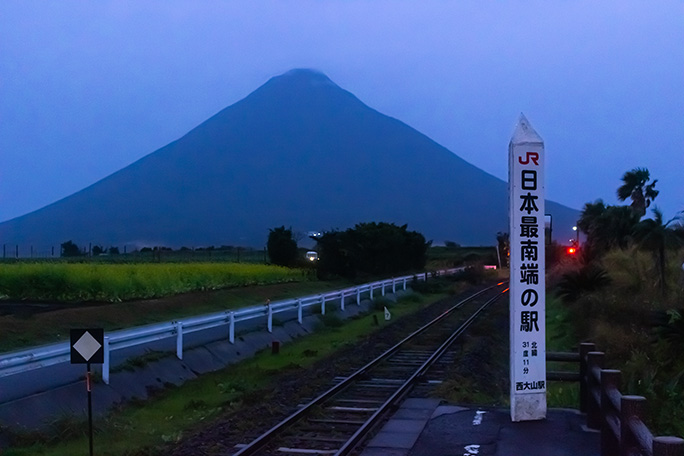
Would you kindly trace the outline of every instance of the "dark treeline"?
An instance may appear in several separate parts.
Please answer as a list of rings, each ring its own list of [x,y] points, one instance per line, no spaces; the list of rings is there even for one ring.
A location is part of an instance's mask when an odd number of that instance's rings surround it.
[[[425,267],[427,256],[427,250],[431,243],[426,241],[423,235],[417,232],[408,230],[406,225],[400,226],[383,222],[377,223],[360,223],[345,231],[332,231],[324,233],[317,241],[317,250],[319,255],[318,274],[323,278],[333,275],[352,278],[362,275],[371,275],[394,274],[414,270],[420,270]]]
[[[238,261],[266,263],[265,250],[247,247],[227,245],[215,246],[190,247],[184,246],[176,249],[165,246],[136,246],[132,245],[116,246],[105,246],[91,243],[81,246],[70,240],[56,246],[37,248],[33,246],[3,245],[2,259],[9,261],[30,259],[37,260],[43,259],[47,260],[56,259],[75,261],[92,261],[96,260],[108,262],[151,261]]]

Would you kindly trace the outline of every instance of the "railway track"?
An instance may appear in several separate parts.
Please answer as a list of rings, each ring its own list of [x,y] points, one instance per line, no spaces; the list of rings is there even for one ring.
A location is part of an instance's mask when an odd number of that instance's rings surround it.
[[[383,354],[348,376],[338,378],[332,387],[300,408],[275,426],[249,443],[241,445],[233,456],[258,455],[298,456],[305,455],[350,455],[388,413],[395,408],[416,384],[427,377],[437,379],[444,370],[444,358],[453,359],[453,352],[449,351],[450,346],[458,339],[488,306],[500,298],[507,290],[503,282],[474,294],[458,303],[387,350]]]

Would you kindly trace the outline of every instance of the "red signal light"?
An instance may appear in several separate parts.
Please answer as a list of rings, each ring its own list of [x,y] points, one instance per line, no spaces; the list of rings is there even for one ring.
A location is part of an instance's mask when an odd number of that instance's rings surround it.
[[[572,255],[576,254],[577,250],[577,248],[573,247],[568,247],[567,250],[567,254]]]

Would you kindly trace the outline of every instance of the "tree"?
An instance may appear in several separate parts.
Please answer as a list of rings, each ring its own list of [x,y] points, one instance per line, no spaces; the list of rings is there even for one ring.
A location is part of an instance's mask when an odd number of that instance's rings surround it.
[[[400,226],[382,222],[377,222],[357,224],[353,229],[349,229],[343,232],[336,231],[324,233],[318,240],[317,250],[320,258],[318,268],[319,276],[324,277],[331,274],[351,278],[360,273],[375,275],[396,273],[411,270],[419,270],[425,267],[427,249],[432,242],[426,242],[422,234],[407,230],[407,225]]]
[[[414,269],[421,269],[425,266],[427,249],[430,244],[426,242],[422,234],[407,230],[407,225],[398,226],[394,224],[382,222],[358,223],[350,233],[353,242],[349,247],[356,258],[360,270],[374,275],[390,273]]]
[[[654,189],[658,179],[648,184],[650,174],[647,168],[634,168],[624,174],[622,178],[623,184],[617,189],[617,196],[620,201],[624,201],[631,197],[632,202],[631,206],[641,219],[646,213],[646,209],[650,206],[651,201],[655,199],[660,192]]]
[[[353,241],[350,238],[349,230],[342,232],[335,230],[324,233],[316,237],[317,243],[316,249],[319,256],[317,271],[319,277],[324,279],[329,275],[338,275],[344,277],[353,278],[356,274],[356,269],[355,260],[349,247]]]
[[[600,255],[613,248],[625,249],[630,245],[634,228],[639,221],[640,217],[633,209],[627,206],[615,206],[605,205],[601,199],[593,203],[586,203],[578,222],[578,228],[585,233],[587,240],[584,247],[585,251],[590,251],[595,255]]]
[[[103,246],[97,245],[96,245],[92,247],[92,254],[93,256],[97,256],[106,252]]]
[[[79,248],[74,242],[70,240],[61,244],[61,257],[74,257],[81,256],[82,254]]]
[[[634,237],[641,247],[651,251],[653,254],[659,278],[661,292],[664,296],[666,289],[666,276],[665,272],[666,258],[666,249],[680,247],[683,243],[682,239],[679,233],[679,229],[681,229],[681,223],[674,224],[682,219],[682,212],[664,224],[663,222],[663,215],[661,210],[656,207],[653,210],[654,218],[641,221],[634,228]]]
[[[295,264],[298,256],[298,252],[297,243],[293,237],[292,230],[281,226],[281,227],[270,229],[267,244],[268,255],[272,263],[281,266],[291,266]]]

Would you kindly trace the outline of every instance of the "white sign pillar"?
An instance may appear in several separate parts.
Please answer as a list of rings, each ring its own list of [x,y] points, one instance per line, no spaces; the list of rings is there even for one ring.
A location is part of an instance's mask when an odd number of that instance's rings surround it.
[[[545,212],[544,161],[545,157],[543,141],[522,114],[509,144],[509,210],[510,256],[510,389],[511,417],[513,421],[537,420],[546,418],[545,300],[545,257],[544,216]]]

